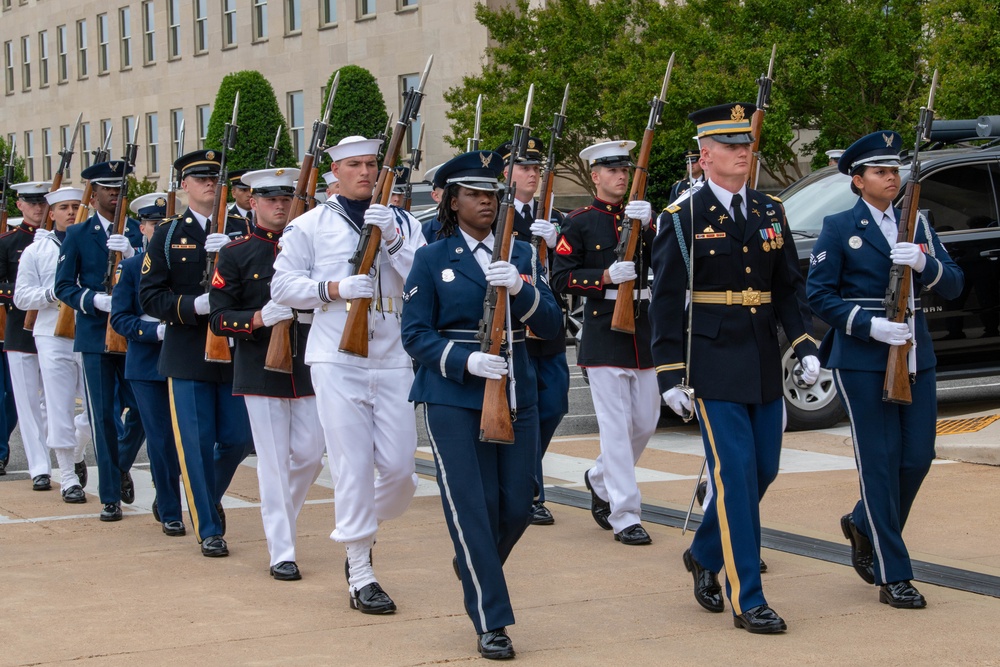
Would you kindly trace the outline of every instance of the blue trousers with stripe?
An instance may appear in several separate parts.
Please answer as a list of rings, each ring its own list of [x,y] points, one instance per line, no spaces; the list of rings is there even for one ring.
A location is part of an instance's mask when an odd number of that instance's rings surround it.
[[[535,471],[535,496],[540,503],[545,501],[542,461],[555,432],[568,410],[569,371],[565,351],[554,355],[542,356],[528,356],[535,371],[538,387],[538,415],[540,436]]]
[[[725,570],[727,592],[734,614],[739,615],[749,609],[766,603],[762,589],[760,570],[760,526],[759,501],[779,472],[782,426],[782,398],[761,405],[697,399],[696,403],[710,477],[714,488],[714,493],[691,546],[692,555],[702,566],[716,572]]]
[[[885,372],[854,371],[835,369],[834,376],[838,393],[850,419],[860,482],[861,498],[854,508],[853,519],[859,530],[870,538],[875,554],[875,578],[878,585],[913,579],[913,574],[909,555],[902,537],[902,531],[915,498],[935,456],[936,419],[937,415],[936,374],[934,368],[917,372],[915,384],[911,385],[912,403],[908,406],[881,401]]]
[[[0,373],[2,373],[0,391],[0,459],[6,464],[9,459],[9,438],[17,423],[17,416],[11,378],[7,363],[6,353],[0,351]]]
[[[465,608],[479,634],[513,624],[514,618],[503,570],[503,564],[530,522],[538,432],[537,407],[519,408],[514,426],[515,441],[512,445],[485,443],[478,439],[481,411],[436,404],[425,404],[425,422],[434,453],[446,522],[455,547],[464,593]]]
[[[170,411],[175,443],[193,528],[200,542],[209,537],[222,534],[221,521],[215,505],[220,503],[239,465],[253,447],[252,434],[243,396],[233,396],[231,383],[220,384],[191,380],[168,378]]]
[[[174,439],[167,385],[166,381],[129,380],[135,396],[146,435],[147,450],[151,474],[155,488],[158,511],[162,522],[182,520],[182,508],[180,498],[180,471]]]

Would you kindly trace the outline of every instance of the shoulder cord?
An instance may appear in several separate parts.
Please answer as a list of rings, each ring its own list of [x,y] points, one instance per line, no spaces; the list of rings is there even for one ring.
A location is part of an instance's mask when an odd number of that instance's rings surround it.
[[[172,221],[165,238],[164,249],[165,258],[168,271],[171,270],[170,247],[173,234],[180,219],[178,218]]]

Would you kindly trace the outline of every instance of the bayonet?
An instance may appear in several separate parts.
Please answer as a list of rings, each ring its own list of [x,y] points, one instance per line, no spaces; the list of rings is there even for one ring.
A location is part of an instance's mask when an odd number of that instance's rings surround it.
[[[651,103],[651,112],[647,128],[651,129],[660,123],[664,101],[669,85],[675,60],[675,53],[672,53],[668,62],[659,97],[654,97]]]
[[[776,42],[772,46],[772,52],[770,58],[768,69],[767,78],[772,80],[773,76],[773,73],[776,56]]]
[[[180,125],[178,135],[177,155],[178,157],[184,154],[185,134],[185,121],[186,120],[182,119]]]
[[[422,154],[422,150],[421,148],[424,136],[424,125],[421,121],[417,139],[417,140],[411,153],[411,157],[410,161],[411,165],[411,178],[412,176],[412,171],[419,169]],[[418,116],[418,121],[420,120]]]
[[[279,142],[282,130],[282,126],[279,124],[274,140],[273,145],[269,148],[264,168],[269,169],[274,167],[278,151]]]
[[[63,155],[64,164],[68,165],[69,160],[73,155],[82,123],[82,111],[78,116],[78,117],[71,140],[68,147],[64,147],[64,151],[60,151],[60,155]]]
[[[339,69],[335,74],[334,79],[330,87],[330,91],[328,95],[327,102],[322,119],[316,127],[315,125],[314,136],[315,141],[314,150],[315,155],[327,148],[327,137],[329,126],[329,121],[333,104],[339,85]]]
[[[480,94],[477,99],[475,110],[474,127],[473,137],[467,141],[467,152],[478,151],[480,142],[481,121],[482,111],[482,95]]]

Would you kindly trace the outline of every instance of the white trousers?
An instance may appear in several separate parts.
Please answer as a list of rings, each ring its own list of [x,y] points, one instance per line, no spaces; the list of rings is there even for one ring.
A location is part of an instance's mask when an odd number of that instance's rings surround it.
[[[79,483],[74,471],[73,464],[84,459],[84,449],[89,438],[89,425],[85,410],[79,415],[75,415],[77,397],[83,398],[83,370],[77,354],[73,350],[73,340],[43,335],[34,337],[38,354],[37,358],[42,379],[46,410],[47,447],[55,452],[61,475],[61,482],[64,489]],[[70,464],[67,471],[66,461]]]
[[[250,421],[257,458],[257,473],[260,491],[262,520],[272,566],[284,561],[295,561],[296,521],[309,489],[321,472],[324,440],[318,416],[315,397],[288,399],[254,396],[244,396]]]
[[[590,481],[597,495],[610,503],[612,511],[609,520],[616,533],[640,522],[641,497],[635,477],[635,466],[656,428],[659,416],[660,396],[654,369],[641,370],[603,366],[588,368],[591,392],[599,427],[601,452],[589,474]]]
[[[403,514],[411,501],[417,486],[414,458],[417,440],[414,408],[407,400],[413,377],[412,368],[373,369],[333,363],[313,363],[310,369],[331,468],[339,474],[335,484],[336,527],[331,536],[334,541],[346,543],[369,539],[375,535],[379,523]]]
[[[31,478],[40,475],[51,475],[51,468],[49,452],[45,447],[46,431],[46,419],[41,376],[37,354],[9,351],[7,355],[18,418],[18,424]]]

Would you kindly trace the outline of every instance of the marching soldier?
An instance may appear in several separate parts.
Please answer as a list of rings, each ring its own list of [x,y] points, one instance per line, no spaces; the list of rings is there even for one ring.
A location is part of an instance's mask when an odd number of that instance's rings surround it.
[[[694,186],[703,183],[705,178],[700,162],[700,152],[697,150],[689,150],[685,154],[686,167],[688,171],[686,176],[673,184],[670,193],[670,202],[674,202],[685,192]]]
[[[220,169],[219,155],[211,150],[200,150],[181,156],[174,163],[189,201],[189,209],[176,219],[161,224],[153,234],[142,264],[139,293],[141,310],[167,324],[158,363],[158,372],[167,378],[171,418],[192,524],[205,557],[222,557],[230,555],[225,538],[225,517],[221,501],[239,465],[254,445],[244,400],[232,394],[233,364],[206,362],[204,353],[209,323],[209,296],[201,283],[210,252],[217,252],[232,240],[229,235],[214,232],[213,207]],[[234,218],[229,217],[227,231],[233,231]]]
[[[339,180],[332,171],[330,171],[323,174],[323,177],[326,184],[326,191],[327,198],[329,198],[336,194],[338,194],[340,189],[339,184]]]
[[[86,413],[74,416],[77,396],[86,400],[82,368],[73,349],[73,341],[53,335],[60,306],[54,292],[57,261],[67,228],[74,223],[83,191],[77,188],[64,187],[45,195],[54,225],[53,233],[40,228],[35,233],[35,241],[24,250],[16,279],[15,304],[20,310],[37,310],[37,317],[32,331],[37,349],[46,409],[46,444],[55,454],[61,475],[61,496],[66,503],[86,503],[85,487],[89,473],[83,458],[90,431]]]
[[[433,243],[434,241],[438,240],[441,227],[441,223],[436,215],[422,223],[422,233],[427,244]],[[429,169],[424,172],[423,181],[432,185],[431,196],[436,205],[439,205],[444,191],[439,187],[434,185],[436,173],[443,166],[443,162]]]
[[[6,353],[24,448],[33,490],[46,491],[51,489],[51,468],[49,454],[45,444],[45,418],[43,412],[42,381],[35,343],[31,332],[24,329],[25,311],[14,305],[15,283],[22,252],[33,242],[35,233],[44,222],[43,217],[46,205],[45,196],[51,186],[51,182],[28,182],[10,185],[18,194],[17,205],[23,216],[21,224],[10,232],[0,235],[0,303],[8,311],[3,346]]]
[[[792,264],[785,257],[783,230],[787,225],[781,203],[747,187],[750,159],[752,104],[726,104],[692,113],[689,118],[697,124],[701,155],[709,174],[708,183],[683,204],[668,206],[669,219],[656,239],[653,255],[653,352],[659,388],[667,405],[681,416],[697,411],[714,493],[690,548],[683,554],[684,565],[693,575],[696,601],[710,612],[725,611],[716,573],[725,567],[727,592],[733,609],[735,626],[756,634],[784,632],[787,624],[766,604],[761,583],[759,500],[778,473],[781,442],[783,402],[781,353],[776,331],[779,321],[803,365],[803,379],[811,384],[817,379],[820,366],[797,305]],[[689,368],[685,363],[686,299],[689,261],[693,262],[692,315]]]
[[[389,205],[399,208],[403,208],[405,204],[406,185],[409,181],[410,175],[410,168],[405,166],[395,167],[395,179],[392,187]]]
[[[656,232],[651,227],[651,206],[642,200],[622,204],[629,187],[630,151],[636,144],[631,141],[612,141],[594,144],[579,153],[590,166],[596,197],[591,205],[572,212],[556,246],[552,282],[554,290],[586,298],[582,339],[579,346],[577,364],[587,369],[600,432],[601,453],[584,478],[592,497],[592,515],[601,528],[614,531],[615,540],[627,545],[649,545],[652,540],[640,522],[641,498],[633,469],[655,430],[659,415],[659,399],[650,351],[648,272],[651,244]],[[636,320],[634,334],[612,331],[611,322],[618,292],[617,284],[635,280]],[[618,261],[615,251],[623,225],[630,219],[640,220],[643,229],[633,262]]]
[[[150,470],[156,493],[152,513],[166,536],[173,537],[185,535],[180,495],[180,471],[170,414],[166,378],[156,369],[166,325],[144,313],[139,306],[140,269],[144,261],[144,254],[139,254],[120,262],[112,299],[111,326],[128,341],[125,359],[125,377],[134,393],[145,432]],[[152,236],[158,224],[166,218],[166,193],[149,193],[131,202],[130,208],[138,217],[145,246]]]
[[[118,521],[122,518],[120,502],[133,503],[135,495],[134,485],[129,471],[143,442],[144,434],[134,396],[124,376],[125,359],[121,355],[106,353],[105,343],[112,296],[107,294],[104,282],[111,250],[121,252],[123,259],[131,256],[143,246],[137,222],[130,218],[126,220],[125,234],[116,234],[113,220],[120,192],[120,186],[126,163],[122,160],[94,164],[79,175],[92,183],[96,213],[83,223],[69,227],[61,247],[56,272],[55,297],[76,310],[76,328],[74,351],[82,354],[89,413],[98,464],[100,499],[104,506],[100,515],[101,521]]]
[[[563,320],[558,335],[545,339],[529,335],[525,342],[538,384],[538,410],[540,437],[535,468],[535,500],[532,507],[532,525],[550,525],[555,522],[551,512],[545,505],[544,481],[542,460],[552,438],[562,419],[568,411],[569,370],[566,355],[565,325]],[[545,152],[545,144],[538,137],[529,137],[525,157],[514,165],[511,173],[505,173],[506,183],[515,185],[515,215],[514,236],[527,242],[534,236],[540,237],[548,248],[546,274],[550,270],[559,233],[564,222],[563,215],[553,208],[550,220],[536,219],[540,211],[534,198],[540,183],[541,167]],[[509,140],[497,149],[506,166],[512,149]],[[561,297],[555,297],[561,308],[565,307]],[[533,276],[533,284],[537,284],[539,276]]]
[[[291,206],[298,169],[288,168],[245,172],[243,181],[251,190],[250,204],[256,220],[252,234],[223,248],[213,280],[211,327],[216,334],[235,338],[233,393],[244,397],[256,446],[258,479],[260,490],[262,518],[270,556],[270,575],[279,581],[302,579],[295,557],[296,521],[310,487],[321,471],[324,441],[308,367],[303,363],[312,313],[303,313],[294,318],[292,309],[275,303],[270,297],[270,283],[274,273],[274,261]],[[289,374],[267,370],[265,364],[274,324],[292,319],[293,372]]]
[[[252,233],[255,224],[253,211],[250,201],[251,196],[250,189],[241,177],[251,170],[246,169],[228,170],[229,186],[230,192],[234,200],[234,204],[230,208],[227,215],[231,218],[243,219],[245,228],[245,235]]]
[[[339,195],[294,220],[283,233],[271,288],[271,299],[284,306],[315,312],[305,359],[310,368],[331,468],[337,471],[335,495],[336,528],[330,538],[346,546],[350,608],[369,614],[394,613],[396,605],[378,583],[372,568],[371,553],[379,523],[401,515],[411,502],[417,483],[413,456],[417,445],[413,410],[405,398],[413,377],[411,362],[399,339],[403,286],[417,247],[424,245],[418,221],[404,211],[369,203],[378,177],[377,153],[382,140],[350,136],[327,150],[342,189]],[[369,357],[359,357],[338,351],[347,316],[346,305],[350,298],[373,298],[369,316]],[[382,241],[376,260],[377,280],[368,275],[354,275],[350,259],[355,250],[364,224],[380,228]]]
[[[831,326],[820,348],[820,358],[833,372],[838,394],[850,417],[861,495],[852,512],[841,517],[841,528],[851,544],[852,564],[865,583],[879,585],[879,601],[895,608],[924,608],[927,601],[911,583],[913,573],[910,558],[901,534],[916,495],[934,457],[937,413],[935,356],[926,318],[920,306],[920,291],[933,290],[947,301],[962,293],[965,278],[923,216],[917,217],[914,243],[896,242],[901,211],[892,204],[900,189],[900,134],[882,130],[859,139],[840,156],[838,171],[851,176],[851,190],[860,197],[852,209],[827,216],[812,253],[808,284],[809,301],[816,314]],[[915,344],[907,365],[915,378],[911,385],[912,404],[906,405],[881,400],[890,346],[900,346],[912,338]],[[900,324],[886,318],[883,304],[892,264],[911,266],[913,317]]]

